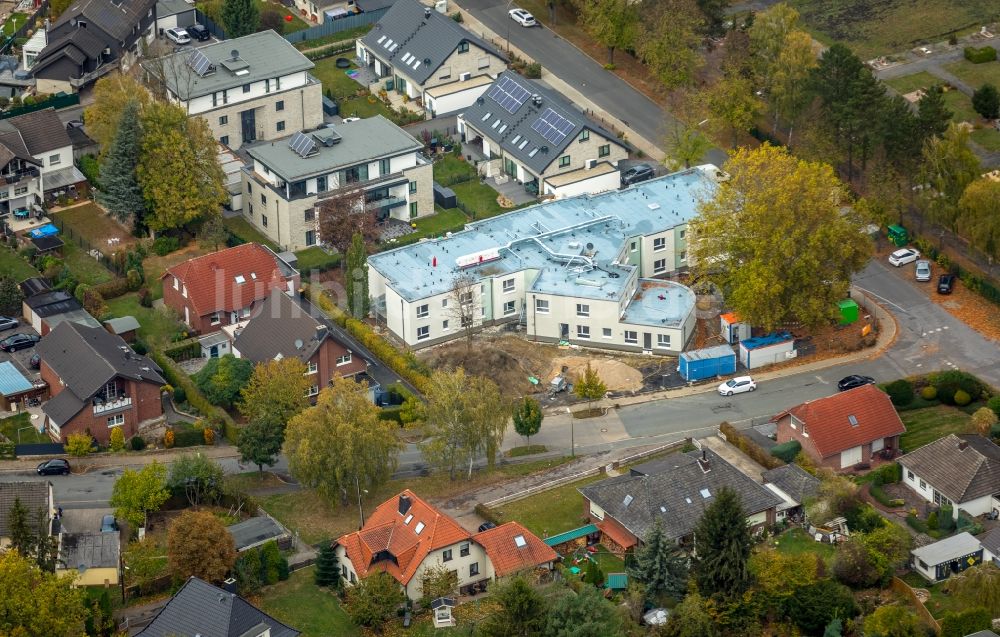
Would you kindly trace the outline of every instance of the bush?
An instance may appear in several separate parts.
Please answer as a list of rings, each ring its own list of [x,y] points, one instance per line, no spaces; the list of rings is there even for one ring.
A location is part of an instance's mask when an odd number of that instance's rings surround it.
[[[937,397],[937,390],[933,385],[929,385],[924,387],[921,391],[921,398],[927,401],[934,401]]]
[[[989,46],[979,47],[965,47],[964,52],[964,57],[972,63],[977,64],[994,61],[997,61],[997,50]]]
[[[211,427],[206,427],[203,431],[203,436],[204,444],[209,446],[214,445],[215,441],[215,432]]]
[[[13,459],[16,457],[15,450],[15,443],[11,441],[4,440],[0,442],[0,458],[9,459]]]
[[[787,463],[793,462],[798,453],[801,451],[801,445],[797,440],[792,440],[785,443],[779,444],[774,447],[769,451],[771,455],[780,459]]]
[[[174,447],[179,448],[183,447],[198,446],[204,444],[204,436],[203,429],[199,426],[195,425],[190,427],[184,427],[182,426],[174,427],[169,431],[173,433],[174,443]]]
[[[127,278],[118,277],[111,280],[93,287],[93,290],[97,292],[105,299],[112,299],[117,298],[131,291],[130,285]]]
[[[720,432],[724,434],[727,441],[735,446],[753,459],[753,460],[769,469],[776,468],[785,464],[780,460],[773,456],[753,441],[745,436],[737,430],[728,422],[722,422],[719,428]]]
[[[524,71],[524,77],[531,79],[537,79],[541,78],[541,72],[542,68],[540,64],[536,62],[526,64]]]
[[[950,505],[942,505],[939,510],[938,521],[938,528],[943,531],[951,531],[955,529],[956,523],[954,516],[953,507]]]
[[[941,631],[941,637],[963,637],[992,628],[992,613],[982,607],[975,607],[956,612],[946,612],[940,621]]]
[[[450,17],[456,22],[459,23],[463,23],[464,19],[462,13],[459,11],[454,11],[456,12],[452,13]]]
[[[914,398],[914,390],[911,382],[905,379],[900,379],[890,383],[885,386],[885,390],[894,406],[904,406],[910,404]]]
[[[956,406],[965,406],[969,404],[972,400],[970,395],[963,390],[959,389],[954,395],[953,399]]]
[[[133,451],[140,451],[144,450],[146,446],[146,441],[141,437],[137,435],[130,438],[130,445]]]
[[[114,452],[119,452],[123,450],[125,445],[125,437],[121,427],[113,427],[109,439],[109,449]]]
[[[160,236],[154,240],[152,247],[153,252],[159,256],[165,256],[177,250],[180,246],[179,241],[176,237],[170,236]]]
[[[200,357],[201,353],[201,346],[198,339],[191,339],[172,345],[164,349],[163,353],[178,362]]]
[[[67,454],[76,457],[82,457],[87,455],[92,451],[93,443],[92,437],[86,433],[75,433],[68,436],[64,447]]]
[[[175,435],[172,429],[168,429],[165,433],[164,438],[164,447],[169,449],[174,447],[175,441]]]
[[[95,156],[87,154],[80,158],[79,165],[80,171],[84,174],[90,184],[96,188],[100,189],[99,177],[100,173],[100,166]]]
[[[186,402],[187,395],[183,387],[177,387],[173,389],[173,398],[175,402],[182,403]]]
[[[130,289],[132,290],[136,290],[143,284],[143,277],[139,270],[132,268],[127,271],[126,275],[126,279]]]
[[[147,287],[143,287],[139,289],[137,294],[138,300],[141,306],[147,308],[151,308],[153,303],[152,293]]]
[[[928,516],[926,523],[927,528],[931,530],[936,530],[939,528],[938,513],[937,511],[932,511]]]
[[[994,396],[987,401],[986,406],[993,410],[1000,418],[1000,396]]]
[[[963,391],[970,399],[981,397],[985,388],[982,382],[976,377],[969,373],[957,370],[950,370],[929,375],[928,380],[936,389],[938,399],[945,404],[956,404],[956,395],[959,390]]]
[[[880,485],[898,483],[901,479],[901,466],[895,463],[883,465],[873,472],[875,476],[875,483]]]

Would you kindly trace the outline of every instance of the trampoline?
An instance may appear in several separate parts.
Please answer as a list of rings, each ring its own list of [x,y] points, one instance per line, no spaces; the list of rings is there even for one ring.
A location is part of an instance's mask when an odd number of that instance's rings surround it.
[[[39,238],[53,236],[59,233],[58,227],[50,223],[44,225],[34,229],[29,232],[29,236],[32,238]]]

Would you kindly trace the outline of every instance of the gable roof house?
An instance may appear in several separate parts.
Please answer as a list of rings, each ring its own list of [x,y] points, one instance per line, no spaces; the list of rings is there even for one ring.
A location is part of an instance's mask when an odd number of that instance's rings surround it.
[[[326,321],[314,316],[282,290],[273,289],[244,327],[234,329],[235,336],[232,346],[233,354],[239,358],[245,358],[256,363],[291,357],[297,358],[305,364],[311,383],[309,395],[312,399],[337,376],[354,376],[367,370],[367,363],[361,356],[357,356],[333,335],[331,327]]]
[[[373,28],[356,43],[356,56],[366,64],[377,79],[370,87],[375,92],[383,89],[406,95],[409,99],[421,101],[430,117],[458,111],[474,102],[486,89],[487,84],[482,78],[494,78],[506,69],[506,57],[492,45],[465,29],[447,15],[433,10],[416,0],[397,0]]]
[[[296,294],[301,283],[299,273],[267,247],[256,243],[248,243],[191,259],[167,269],[161,277],[164,292],[163,299],[166,306],[174,310],[194,332],[205,334],[220,330],[224,326],[248,320],[254,307],[268,297],[274,288]]]
[[[887,394],[872,384],[827,397],[805,402],[775,416],[777,440],[779,444],[796,440],[816,464],[835,470],[848,470],[859,464],[869,462],[879,454],[890,456],[899,448],[899,438],[906,430]]]
[[[485,534],[472,535],[451,518],[407,489],[383,503],[373,512],[361,530],[338,538],[335,548],[345,583],[351,585],[377,571],[384,571],[397,580],[409,599],[416,600],[422,597],[423,575],[426,569],[441,566],[456,572],[459,592],[463,594],[484,588],[499,570],[501,575],[525,568],[548,567],[555,558],[553,552],[523,527],[506,524]]]
[[[506,175],[524,185],[533,194],[550,195],[558,198],[619,189],[621,182],[618,162],[628,157],[627,148],[614,135],[592,121],[575,105],[557,92],[538,82],[524,78],[511,71],[504,71],[483,95],[463,110],[458,119],[458,128],[465,141],[482,149],[482,154],[490,159],[485,169],[487,177]]]
[[[46,527],[47,532],[52,533],[51,526],[56,509],[54,504],[53,487],[52,483],[48,481],[40,482],[20,482],[6,482],[0,483],[0,549],[4,548],[10,544],[10,511],[17,499],[27,511],[28,523],[34,527],[40,515]]]
[[[687,545],[693,541],[693,533],[701,516],[720,489],[729,488],[736,492],[747,514],[747,523],[755,530],[774,523],[776,519],[776,508],[783,503],[782,498],[755,481],[712,451],[704,449],[687,453],[677,453],[632,468],[629,474],[606,479],[579,489],[585,500],[585,513],[601,532],[601,542],[613,552],[621,554],[637,547],[652,529],[657,520],[661,523],[665,536],[678,544]]]
[[[205,120],[215,139],[234,150],[251,141],[277,139],[296,129],[313,128],[323,123],[322,85],[310,72],[316,65],[272,29],[237,38],[181,50],[173,54],[143,63],[145,72],[162,84],[169,99],[185,108],[190,117],[199,116]]]
[[[77,0],[66,9],[48,29],[46,46],[36,57],[31,69],[36,81],[36,89],[43,93],[76,92],[106,74],[118,68],[125,70],[141,55],[142,47],[140,41],[151,42],[154,37],[153,26],[156,20],[156,0]]]
[[[985,437],[973,434],[949,434],[898,458],[898,462],[902,468],[903,483],[928,502],[939,506],[950,504],[953,508],[953,516],[957,519],[959,510],[964,510],[972,517],[1000,510],[1000,447]]]
[[[41,359],[40,376],[49,386],[52,398],[42,405],[49,434],[54,440],[63,441],[72,433],[89,433],[103,445],[108,442],[112,428],[121,426],[126,440],[138,434],[141,427],[162,419],[161,388],[166,382],[159,367],[147,357],[136,354],[121,337],[110,333],[102,327],[89,327],[68,321],[58,324],[35,348]]]
[[[300,632],[260,610],[238,595],[210,584],[196,577],[191,577],[163,607],[147,626],[138,632],[136,636],[149,637],[297,637]]]

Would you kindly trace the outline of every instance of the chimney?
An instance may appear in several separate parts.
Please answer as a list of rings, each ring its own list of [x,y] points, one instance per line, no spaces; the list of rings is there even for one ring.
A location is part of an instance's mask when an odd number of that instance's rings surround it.
[[[968,442],[965,440],[961,440],[958,445],[958,449],[963,452],[968,446]]]
[[[327,326],[323,324],[319,324],[316,328],[316,336],[317,340],[321,340],[326,335],[327,331]]]
[[[430,18],[431,12],[431,8],[427,7],[425,7],[424,12],[425,20]]]
[[[704,449],[702,449],[702,458],[698,459],[698,463],[703,473],[708,473],[711,469],[709,460],[707,457],[707,451]]]
[[[405,515],[411,507],[411,503],[410,498],[406,495],[399,495],[398,511],[400,515]]]

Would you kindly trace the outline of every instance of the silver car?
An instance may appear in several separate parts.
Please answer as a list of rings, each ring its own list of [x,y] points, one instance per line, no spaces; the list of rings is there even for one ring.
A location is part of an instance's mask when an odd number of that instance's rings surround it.
[[[926,282],[931,280],[931,265],[929,260],[918,260],[916,263],[915,275],[918,282]]]

